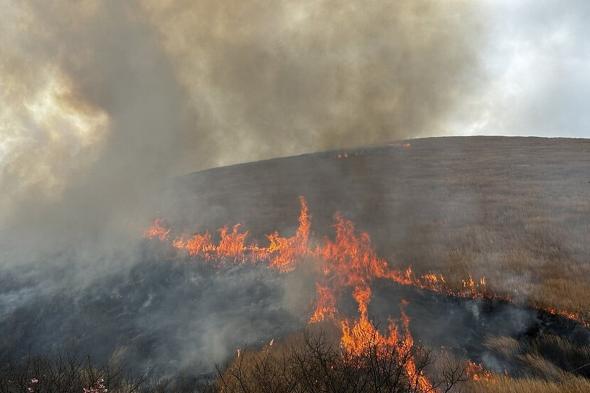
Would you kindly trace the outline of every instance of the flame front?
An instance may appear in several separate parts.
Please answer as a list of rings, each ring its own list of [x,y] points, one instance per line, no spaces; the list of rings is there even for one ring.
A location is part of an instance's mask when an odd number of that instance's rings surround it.
[[[174,248],[184,251],[191,257],[197,257],[209,261],[220,261],[237,263],[266,261],[269,267],[284,272],[293,271],[296,262],[309,253],[308,243],[311,223],[305,198],[300,197],[301,208],[298,229],[293,237],[281,237],[277,232],[267,235],[269,243],[267,247],[259,247],[254,243],[247,243],[248,231],[241,231],[241,224],[236,224],[230,229],[226,226],[219,229],[219,241],[215,243],[210,232],[196,233],[191,236],[181,235],[174,238],[169,237],[171,230],[165,226],[164,221],[157,218],[149,229],[144,232],[145,237],[169,242]]]
[[[368,287],[373,279],[387,279],[399,284],[462,298],[491,298],[509,300],[488,292],[484,276],[477,281],[469,276],[457,290],[450,287],[442,274],[430,273],[416,277],[411,267],[400,269],[392,268],[388,262],[377,255],[368,234],[364,232],[357,232],[353,223],[338,213],[334,217],[335,240],[326,238],[321,242],[312,244],[310,240],[311,218],[305,198],[300,197],[299,225],[293,236],[285,237],[276,232],[267,235],[268,244],[262,247],[248,240],[248,231],[243,231],[239,223],[230,228],[224,227],[218,230],[218,242],[214,241],[212,236],[209,232],[172,236],[172,230],[160,219],[156,219],[151,227],[145,231],[145,237],[169,243],[174,248],[186,252],[188,256],[202,260],[220,263],[264,263],[270,268],[283,272],[291,272],[305,258],[315,260],[323,274],[316,286],[317,297],[315,309],[311,317],[311,322],[317,322],[337,315],[336,298],[344,288],[355,288]]]
[[[412,352],[414,348],[414,341],[409,328],[410,319],[405,312],[404,308],[408,303],[404,301],[401,308],[402,334],[399,333],[398,326],[390,320],[388,328],[388,335],[384,336],[378,331],[368,317],[368,306],[371,296],[371,287],[356,287],[352,295],[357,302],[360,316],[355,322],[344,320],[340,322],[342,331],[341,344],[343,350],[353,357],[361,356],[372,349],[377,351],[376,356],[381,357],[394,355],[404,367],[405,373],[412,388],[425,393],[437,391],[433,385],[417,366]]]
[[[375,327],[368,317],[368,307],[371,297],[371,282],[376,279],[387,279],[399,284],[461,298],[511,300],[507,297],[498,296],[487,289],[485,276],[478,279],[468,276],[459,288],[452,288],[442,274],[428,273],[417,277],[410,267],[399,269],[392,268],[386,260],[378,256],[367,233],[356,231],[353,223],[337,213],[334,218],[335,240],[327,238],[314,244],[310,241],[311,219],[305,198],[300,197],[299,225],[293,236],[285,237],[276,232],[267,235],[268,244],[264,247],[248,241],[248,231],[243,231],[238,223],[230,229],[226,226],[220,229],[217,243],[208,232],[185,235],[172,236],[173,231],[160,219],[156,219],[151,227],[144,232],[145,237],[162,241],[192,257],[209,262],[224,264],[229,263],[261,263],[282,273],[293,271],[304,259],[315,261],[322,276],[316,284],[316,301],[309,322],[313,323],[328,319],[338,320],[341,330],[341,347],[348,355],[358,356],[371,347],[381,348],[384,354],[390,349],[402,355],[409,355],[414,343],[409,327],[410,320],[402,306],[401,317],[402,333],[394,322],[390,320],[387,336],[383,336]],[[352,321],[338,317],[337,298],[346,288],[350,288],[358,306],[359,318]],[[417,370],[415,360],[410,355],[405,364],[405,370],[408,378],[420,392],[434,392],[435,390],[427,377]],[[491,374],[471,362],[465,370],[473,380],[489,380]],[[577,314],[553,309],[544,310],[552,314],[564,316],[584,323]]]

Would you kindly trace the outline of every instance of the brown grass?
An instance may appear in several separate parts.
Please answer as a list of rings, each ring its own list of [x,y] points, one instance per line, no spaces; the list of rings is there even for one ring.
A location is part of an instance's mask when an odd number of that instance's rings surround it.
[[[434,138],[410,141],[411,148],[403,149],[397,146],[349,151],[347,159],[337,159],[337,152],[268,161],[207,171],[188,176],[179,181],[180,197],[174,199],[173,208],[166,216],[172,218],[182,204],[187,204],[176,221],[193,229],[196,222],[203,228],[216,228],[228,223],[240,222],[251,229],[251,236],[262,239],[265,233],[294,226],[297,214],[297,196],[302,195],[307,198],[313,220],[313,231],[319,237],[331,233],[332,214],[338,210],[356,223],[358,228],[370,234],[380,254],[401,268],[411,264],[416,273],[436,272],[444,274],[452,285],[459,287],[467,274],[477,278],[485,276],[491,289],[526,304],[578,313],[590,321],[590,180],[590,140],[578,140],[531,138],[467,137],[463,138]],[[590,392],[590,381],[569,375],[565,371],[590,360],[588,348],[577,348],[567,341],[555,338],[522,345],[510,338],[488,338],[487,346],[500,355],[526,364],[537,373],[521,379],[502,378],[499,383],[488,386],[477,385],[476,391],[504,392]],[[215,210],[215,215],[203,216],[202,211]]]
[[[337,152],[295,157],[210,170],[187,176],[179,180],[178,194],[165,216],[191,229],[210,229],[237,222],[244,223],[254,238],[263,239],[265,233],[292,228],[296,223],[299,194],[307,198],[313,218],[313,231],[320,237],[331,233],[332,215],[338,210],[371,235],[381,255],[399,266],[412,265],[417,273],[433,271],[446,274],[457,286],[466,275],[485,276],[494,290],[532,304],[578,312],[590,318],[590,244],[587,240],[590,227],[590,140],[487,137],[455,137],[412,140],[410,149],[397,146],[352,150],[346,159],[337,159]]]
[[[590,391],[590,380],[580,377],[569,376],[558,382],[552,382],[536,379],[527,378],[517,379],[502,377],[493,382],[487,383],[471,383],[469,388],[472,393],[586,393]]]

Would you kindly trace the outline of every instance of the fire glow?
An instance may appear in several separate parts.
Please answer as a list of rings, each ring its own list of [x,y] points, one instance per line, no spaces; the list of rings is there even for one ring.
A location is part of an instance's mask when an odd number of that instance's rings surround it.
[[[312,258],[320,263],[325,282],[317,284],[317,306],[312,316],[311,321],[320,321],[327,317],[333,317],[336,313],[334,301],[336,293],[346,287],[355,288],[367,284],[372,280],[378,278],[388,279],[402,285],[414,287],[461,298],[501,298],[487,290],[485,278],[474,280],[471,276],[462,281],[462,288],[452,289],[447,283],[443,275],[432,273],[416,276],[410,266],[405,269],[391,268],[386,260],[377,256],[368,234],[364,232],[358,234],[353,223],[338,213],[334,217],[335,240],[325,238],[322,244],[313,244],[310,240],[311,217],[305,199],[300,197],[301,206],[298,229],[292,237],[282,237],[277,231],[267,235],[268,246],[260,246],[254,242],[247,242],[248,231],[242,231],[239,223],[230,228],[224,227],[218,230],[219,240],[215,242],[210,232],[196,233],[191,236],[181,234],[174,237],[172,231],[162,219],[156,219],[144,233],[144,237],[169,243],[175,249],[186,252],[188,256],[212,262],[236,263],[265,263],[271,268],[284,273],[294,270],[304,258]]]
[[[414,341],[409,328],[410,320],[404,310],[407,303],[402,304],[401,319],[401,330],[396,322],[390,320],[387,336],[382,335],[368,317],[368,307],[372,296],[371,283],[376,279],[385,279],[399,284],[459,298],[511,300],[494,294],[487,289],[485,276],[476,280],[470,276],[462,281],[460,288],[452,288],[442,274],[429,273],[419,276],[415,275],[410,267],[403,269],[392,268],[388,261],[378,256],[367,233],[356,231],[353,223],[337,213],[334,218],[335,239],[325,238],[320,242],[310,241],[311,218],[305,198],[300,197],[299,226],[292,237],[283,237],[277,231],[267,235],[267,246],[261,246],[248,240],[248,231],[242,229],[239,224],[219,229],[217,242],[209,232],[178,236],[159,218],[145,232],[145,237],[159,240],[188,255],[208,263],[263,264],[282,273],[293,271],[302,261],[309,260],[318,264],[320,277],[316,283],[316,301],[308,322],[314,323],[329,319],[336,321],[341,329],[341,348],[350,355],[361,354],[370,347],[395,348],[398,353],[407,355],[413,346]],[[345,289],[351,290],[358,307],[359,317],[355,321],[340,317],[337,306],[337,299]],[[416,371],[415,363],[412,358],[406,365],[406,376],[423,392],[436,391],[425,375]],[[466,370],[471,379],[488,381],[493,377],[479,365],[469,364]],[[559,314],[554,310],[550,310],[551,314]]]

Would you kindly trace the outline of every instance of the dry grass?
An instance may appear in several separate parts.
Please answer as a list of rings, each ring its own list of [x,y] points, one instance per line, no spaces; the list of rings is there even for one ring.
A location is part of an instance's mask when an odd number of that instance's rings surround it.
[[[199,381],[192,378],[155,379],[147,375],[136,377],[131,376],[124,368],[117,366],[98,366],[89,359],[83,360],[74,356],[61,357],[28,357],[18,362],[8,362],[0,359],[0,393],[166,393],[170,392],[179,393],[215,393],[211,383],[206,381]]]
[[[507,364],[513,364],[519,369],[518,378],[499,377],[493,384],[485,383],[473,383],[468,387],[474,392],[586,392],[590,391],[590,346],[576,345],[560,337],[548,335],[543,335],[534,340],[526,342],[521,342],[509,337],[490,337],[486,339],[485,345],[494,356]]]
[[[254,238],[263,239],[265,232],[293,229],[297,215],[297,196],[302,195],[307,198],[313,221],[312,229],[318,238],[331,233],[332,214],[338,210],[356,223],[358,228],[370,234],[380,254],[401,268],[411,264],[417,273],[435,272],[444,274],[452,285],[459,287],[467,274],[477,278],[485,276],[491,289],[523,303],[577,313],[590,322],[590,241],[590,141],[534,138],[468,137],[464,138],[435,138],[410,141],[412,148],[404,149],[396,146],[348,151],[348,159],[338,159],[336,152],[262,162],[201,172],[179,179],[179,191],[165,216],[191,229],[216,228],[228,223],[242,222]],[[520,379],[502,378],[499,383],[487,386],[477,385],[476,392],[590,392],[590,381],[569,375],[567,371],[590,360],[590,351],[557,338],[523,344],[509,338],[488,338],[487,346],[499,356],[527,365],[532,374]]]
[[[553,335],[541,335],[532,340],[521,341],[508,337],[488,337],[484,344],[495,357],[513,364],[519,365],[520,373],[526,376],[535,376],[546,379],[559,379],[565,374],[573,372],[586,377],[590,377],[590,345],[576,345],[564,338]]]
[[[350,151],[347,159],[337,159],[337,152],[267,161],[200,172],[180,179],[177,193],[166,216],[191,229],[215,228],[229,223],[242,222],[258,240],[273,230],[287,230],[295,225],[297,214],[297,197],[302,194],[307,198],[313,218],[313,229],[318,237],[331,233],[332,215],[338,210],[369,233],[383,256],[399,266],[412,265],[418,273],[433,271],[443,273],[458,286],[466,275],[485,276],[494,290],[535,305],[564,309],[590,317],[590,244],[587,240],[590,222],[590,140],[484,137],[414,139],[408,149],[395,146]]]
[[[471,383],[469,388],[472,393],[586,393],[590,391],[590,380],[580,377],[568,376],[557,382],[552,382],[536,379],[527,378],[517,379],[502,377],[493,382],[487,383]]]
[[[496,337],[489,337],[486,339],[484,344],[489,350],[502,358],[507,359],[512,358],[517,355],[521,352],[521,345],[516,339],[509,337],[501,336]]]

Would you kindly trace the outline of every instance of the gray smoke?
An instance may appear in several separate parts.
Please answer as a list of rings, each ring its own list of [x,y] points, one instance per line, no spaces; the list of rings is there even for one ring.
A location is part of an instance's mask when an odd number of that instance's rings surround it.
[[[128,2],[112,1],[2,2],[4,21],[0,26],[0,243],[0,273],[3,278],[0,300],[0,317],[7,327],[24,326],[17,317],[43,310],[48,313],[44,330],[29,331],[30,345],[49,350],[59,348],[57,335],[78,332],[79,324],[126,320],[137,337],[187,337],[185,327],[193,325],[207,355],[220,359],[234,343],[220,326],[241,326],[241,320],[255,309],[273,314],[263,301],[247,307],[237,301],[233,312],[210,314],[227,306],[207,300],[207,292],[191,299],[194,312],[178,313],[163,325],[173,301],[146,315],[128,309],[147,310],[160,288],[127,304],[121,300],[133,295],[129,285],[146,259],[139,241],[142,229],[157,212],[157,201],[169,177],[213,166],[327,149],[382,143],[407,137],[437,133],[450,110],[463,101],[477,75],[478,21],[469,2],[395,1],[376,0],[345,4],[334,1],[270,1]],[[254,326],[239,333],[251,341],[274,330]],[[145,273],[144,281],[154,285],[166,274]],[[284,285],[269,279],[267,285],[280,295]],[[286,321],[285,309],[269,320]],[[74,307],[53,310],[47,306],[55,303]],[[265,297],[255,292],[252,302]],[[65,319],[53,319],[49,316],[70,316]],[[217,289],[231,287],[224,281]]]
[[[0,76],[6,88],[2,93],[3,168],[1,173],[3,221],[24,226],[46,226],[54,233],[66,227],[103,231],[104,227],[127,218],[163,177],[217,165],[327,149],[380,143],[404,137],[436,133],[447,112],[460,102],[476,73],[477,21],[471,6],[464,2],[400,1],[377,1],[344,5],[332,1],[278,2],[274,1],[138,3],[132,2],[24,2],[4,4],[9,16],[2,27]]]

